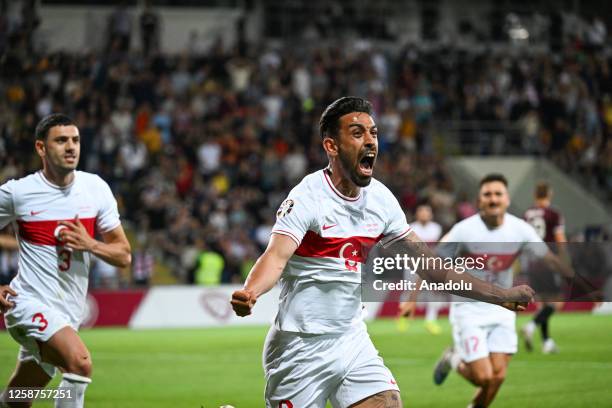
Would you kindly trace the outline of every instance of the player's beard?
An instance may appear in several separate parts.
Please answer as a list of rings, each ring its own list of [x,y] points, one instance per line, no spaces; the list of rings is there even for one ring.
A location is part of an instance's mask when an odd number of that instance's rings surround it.
[[[344,174],[348,174],[350,179],[353,183],[359,187],[365,187],[369,185],[373,176],[359,174],[359,159],[356,161],[353,159],[339,147],[338,150],[338,155]],[[372,165],[373,170],[374,165]]]
[[[48,165],[52,168],[54,173],[60,174],[62,175],[70,173],[75,170],[78,166],[79,160],[79,154],[74,154],[74,159],[71,161],[65,160],[64,155],[57,155],[53,156],[49,155],[47,158]]]

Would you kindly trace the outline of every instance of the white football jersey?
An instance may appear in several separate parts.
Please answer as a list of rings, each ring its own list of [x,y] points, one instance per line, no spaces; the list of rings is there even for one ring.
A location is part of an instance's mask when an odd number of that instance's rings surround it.
[[[4,228],[8,223],[15,223],[19,244],[19,258],[18,273],[10,285],[18,294],[17,301],[22,297],[31,297],[65,313],[76,327],[80,323],[84,309],[87,290],[90,259],[90,253],[70,250],[64,247],[57,237],[62,227],[58,223],[62,220],[72,221],[77,215],[89,233],[93,238],[96,230],[101,233],[111,231],[120,225],[117,203],[108,185],[97,175],[75,170],[74,180],[69,186],[59,187],[46,180],[41,170],[18,180],[11,180],[0,186],[0,228]]]
[[[425,224],[421,224],[420,222],[415,222],[411,223],[412,229],[420,239],[427,243],[436,243],[440,238],[442,234],[442,227],[437,222],[431,221]]]
[[[365,264],[369,250],[379,242],[386,246],[408,235],[410,231],[405,215],[393,194],[379,181],[372,179],[368,186],[360,189],[358,197],[346,197],[335,188],[325,170],[320,170],[305,177],[290,193],[277,212],[277,220],[271,232],[288,236],[296,242],[298,248],[288,262],[280,279],[281,291],[279,309],[275,324],[278,330],[316,334],[345,332],[350,327],[361,323],[361,268]]]
[[[503,224],[495,228],[489,228],[478,213],[469,217],[456,224],[445,237],[445,242],[454,242],[458,244],[457,255],[468,258],[482,258],[486,268],[466,271],[472,275],[480,279],[504,288],[509,288],[513,286],[513,276],[512,265],[522,251],[526,250],[539,257],[546,255],[548,248],[530,225],[523,220],[511,214],[505,213]],[[451,313],[457,313],[453,309],[460,305],[463,312],[486,313],[498,313],[505,315],[514,313],[497,305],[481,302],[470,302],[465,303],[457,302],[452,304]]]

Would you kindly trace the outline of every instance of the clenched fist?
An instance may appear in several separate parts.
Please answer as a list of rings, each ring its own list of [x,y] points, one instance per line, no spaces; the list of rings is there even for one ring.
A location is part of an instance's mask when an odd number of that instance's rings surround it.
[[[231,304],[234,311],[237,315],[243,317],[251,314],[251,310],[256,302],[256,297],[251,291],[244,289],[235,291],[232,295]]]
[[[534,301],[534,297],[535,293],[533,289],[526,285],[519,285],[506,290],[504,296],[506,300],[501,303],[501,306],[513,311],[522,311],[526,310],[528,304]]]
[[[0,286],[0,314],[4,313],[11,309],[15,304],[7,299],[7,296],[10,295],[14,297],[18,294],[11,288],[7,285],[5,286]]]

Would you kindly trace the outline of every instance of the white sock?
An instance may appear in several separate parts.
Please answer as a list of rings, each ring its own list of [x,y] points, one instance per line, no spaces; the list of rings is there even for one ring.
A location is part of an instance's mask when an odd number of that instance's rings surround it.
[[[534,332],[536,328],[536,325],[534,321],[529,321],[524,327],[525,332],[529,335],[532,335]]]
[[[425,320],[428,321],[436,321],[438,316],[438,314],[440,307],[439,302],[428,302],[426,308],[426,313]]]
[[[84,408],[84,399],[85,391],[91,380],[90,378],[70,373],[64,373],[62,380],[58,387],[71,391],[71,399],[55,399],[55,408]]]
[[[461,362],[461,357],[459,353],[455,351],[454,350],[452,356],[451,354],[450,362],[451,368],[455,371]]]

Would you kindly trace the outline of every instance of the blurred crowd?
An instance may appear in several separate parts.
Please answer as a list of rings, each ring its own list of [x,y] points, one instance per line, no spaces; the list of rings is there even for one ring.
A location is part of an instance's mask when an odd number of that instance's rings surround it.
[[[500,153],[479,123],[493,120],[519,130],[517,139],[502,140],[502,150],[512,148],[524,154],[548,156],[568,172],[583,176],[597,189],[612,199],[612,85],[609,56],[604,50],[573,43],[560,53],[500,55],[452,49],[422,50],[411,45],[394,52],[361,41],[349,45],[271,46],[248,47],[244,41],[227,51],[220,42],[204,53],[192,52],[174,56],[157,54],[153,45],[148,55],[130,50],[119,37],[104,52],[85,55],[30,53],[7,43],[2,51],[0,89],[0,181],[18,177],[40,168],[33,147],[34,128],[39,119],[52,112],[66,112],[77,121],[82,137],[80,169],[99,174],[113,188],[135,249],[132,283],[149,284],[155,263],[166,265],[177,281],[205,284],[241,281],[266,244],[277,207],[292,187],[308,172],[326,167],[327,160],[320,145],[318,118],[328,103],[343,95],[366,96],[373,104],[380,131],[380,152],[375,175],[397,195],[410,220],[418,204],[428,202],[433,208],[435,219],[445,229],[475,211],[471,198],[454,189],[443,159],[447,142],[457,144],[462,152]],[[116,284],[116,271],[100,265],[93,281],[102,286]],[[460,133],[447,132],[438,123],[462,122]]]

